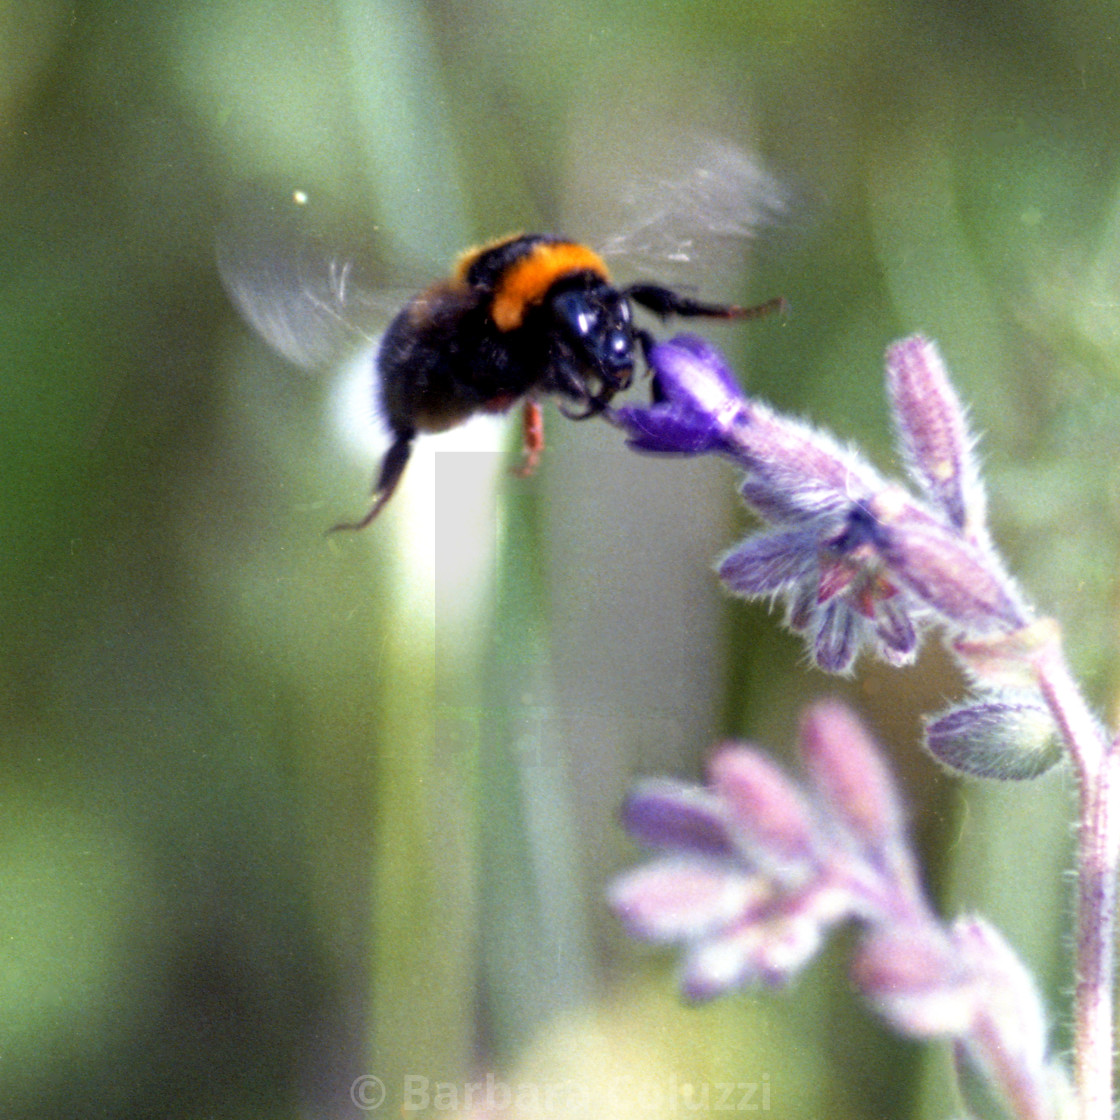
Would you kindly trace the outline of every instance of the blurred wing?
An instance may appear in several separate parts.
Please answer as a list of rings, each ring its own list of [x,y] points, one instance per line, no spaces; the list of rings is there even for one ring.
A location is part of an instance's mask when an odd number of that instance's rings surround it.
[[[377,290],[369,251],[345,254],[337,248],[348,241],[355,245],[362,239],[326,232],[327,220],[300,191],[279,198],[262,188],[233,208],[220,228],[216,242],[217,265],[225,289],[244,319],[267,343],[288,360],[306,369],[334,368],[360,351],[369,350],[393,314],[405,301],[406,296]]]
[[[598,241],[598,249],[611,267],[664,280],[675,275],[703,283],[706,273],[740,269],[747,246],[760,232],[785,220],[786,196],[782,185],[766,170],[758,156],[730,142],[711,137],[692,136],[657,153],[656,170],[637,175],[618,195],[621,211],[616,230]]]

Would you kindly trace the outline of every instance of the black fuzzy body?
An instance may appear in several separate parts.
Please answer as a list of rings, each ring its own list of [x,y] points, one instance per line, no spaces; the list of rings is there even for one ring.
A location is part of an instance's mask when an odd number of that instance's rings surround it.
[[[503,411],[525,396],[556,394],[572,399],[585,399],[591,394],[590,381],[598,388],[598,371],[592,362],[580,360],[562,335],[552,308],[552,296],[560,291],[580,291],[592,302],[615,293],[604,276],[585,270],[560,276],[539,301],[526,307],[522,324],[504,331],[495,323],[491,307],[495,292],[510,268],[540,244],[562,244],[562,239],[534,234],[507,239],[476,253],[456,279],[441,281],[414,297],[393,319],[383,337],[377,360],[383,416],[394,431],[438,432],[453,427],[480,411]]]
[[[381,411],[393,432],[438,432],[456,426],[480,411],[502,411],[546,382],[551,348],[547,339],[534,338],[526,326],[510,332],[500,332],[489,317],[490,292],[443,281],[410,300],[390,324],[383,337],[377,359]]]

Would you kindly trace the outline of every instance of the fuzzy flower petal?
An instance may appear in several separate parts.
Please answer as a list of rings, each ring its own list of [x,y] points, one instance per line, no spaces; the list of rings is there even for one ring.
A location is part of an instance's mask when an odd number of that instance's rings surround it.
[[[812,576],[816,568],[816,539],[814,533],[806,528],[786,531],[754,534],[730,551],[720,560],[717,570],[720,577],[735,593],[751,598],[764,597],[780,593]]]
[[[611,905],[633,936],[652,941],[673,942],[705,936],[752,912],[770,898],[770,891],[762,877],[738,874],[731,868],[714,862],[682,858],[660,860],[630,872],[613,883],[609,897]]]

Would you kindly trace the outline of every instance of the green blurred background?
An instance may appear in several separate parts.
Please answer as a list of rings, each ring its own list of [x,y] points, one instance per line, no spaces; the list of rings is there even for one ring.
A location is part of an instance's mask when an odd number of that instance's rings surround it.
[[[486,1070],[524,1090],[521,1113],[581,1115],[669,1116],[675,1085],[765,1083],[775,1116],[950,1115],[942,1058],[891,1039],[847,990],[844,944],[833,945],[791,992],[736,996],[698,1011],[677,1006],[670,956],[627,943],[603,905],[603,885],[637,856],[616,827],[616,807],[636,774],[698,774],[715,739],[747,734],[787,757],[799,707],[822,692],[848,694],[887,745],[906,788],[931,883],[947,912],[978,908],[1000,925],[1040,977],[1065,1044],[1069,778],[1001,789],[949,782],[918,752],[919,717],[962,693],[935,644],[905,673],[864,665],[849,683],[825,679],[764,610],[727,601],[710,564],[746,525],[726,466],[636,457],[605,424],[549,421],[549,449],[535,481],[511,479],[493,451],[437,451],[372,530],[324,539],[326,526],[362,511],[374,460],[338,431],[329,378],[309,378],[273,354],[240,323],[214,268],[214,226],[249,181],[329,193],[380,248],[380,263],[439,270],[462,245],[517,228],[604,229],[636,162],[653,168],[674,137],[714,133],[758,153],[786,188],[784,210],[753,245],[749,269],[693,277],[712,298],[788,298],[792,317],[712,333],[755,391],[860,443],[893,472],[880,372],[884,345],[916,329],[938,338],[981,432],[996,531],[1031,596],[1061,619],[1094,704],[1114,707],[1120,279],[1120,6],[1111,2],[940,3],[430,0],[35,3],[0,7],[0,251],[3,780],[0,789],[0,1115],[7,1117],[355,1117],[354,1078],[380,1076],[395,1116],[409,1075],[450,1087],[421,1110],[446,1113]]]

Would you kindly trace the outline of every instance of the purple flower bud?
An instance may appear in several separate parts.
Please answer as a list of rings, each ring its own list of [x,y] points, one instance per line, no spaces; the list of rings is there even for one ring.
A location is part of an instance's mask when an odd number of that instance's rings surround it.
[[[709,766],[710,777],[717,792],[725,801],[730,811],[731,822],[750,860],[780,878],[788,877],[790,873],[803,874],[813,855],[815,828],[811,812],[797,787],[780,768],[759,752],[736,747],[726,747],[714,756]]]
[[[980,701],[960,705],[930,720],[926,726],[926,746],[936,758],[951,769],[974,776],[1006,780],[1029,779],[1046,772],[1064,756],[1055,724],[1049,709],[1036,693],[995,693]]]
[[[726,808],[717,796],[693,785],[669,779],[652,779],[638,785],[630,794],[623,807],[622,816],[625,829],[637,841],[650,847],[665,848],[707,856],[730,856],[735,848],[728,833]]]
[[[912,477],[934,504],[945,513],[952,525],[971,534],[981,532],[985,517],[985,501],[964,409],[952,385],[936,345],[921,336],[914,336],[892,345],[887,352],[887,385],[896,422],[901,449]]]
[[[864,845],[881,850],[896,843],[903,834],[903,813],[892,778],[874,743],[862,725],[845,705],[837,701],[821,701],[809,708],[801,720],[800,745],[808,772],[831,812]]]
[[[636,449],[655,453],[700,454],[724,449],[727,434],[733,425],[742,421],[746,413],[746,401],[733,375],[716,349],[699,337],[683,335],[654,347],[648,358],[661,399],[650,406],[626,405],[611,411],[609,418],[628,432],[628,444]]]

